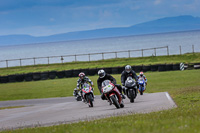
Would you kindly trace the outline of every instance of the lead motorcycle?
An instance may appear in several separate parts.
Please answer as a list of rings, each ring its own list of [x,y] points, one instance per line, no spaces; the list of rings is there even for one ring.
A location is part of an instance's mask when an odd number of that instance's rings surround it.
[[[111,106],[113,103],[118,110],[121,106],[122,109],[124,106],[123,100],[120,94],[121,94],[115,85],[109,80],[106,80],[102,82],[102,91],[106,98],[110,104]]]
[[[133,79],[132,77],[128,77],[126,81],[125,82],[125,87],[123,88],[124,90],[124,92],[130,100],[131,103],[133,103],[135,98],[136,98],[137,94],[137,87],[136,83]]]
[[[139,87],[138,91],[139,89],[140,95],[143,95],[143,93],[146,89],[146,84],[144,78],[139,78],[138,81]]]

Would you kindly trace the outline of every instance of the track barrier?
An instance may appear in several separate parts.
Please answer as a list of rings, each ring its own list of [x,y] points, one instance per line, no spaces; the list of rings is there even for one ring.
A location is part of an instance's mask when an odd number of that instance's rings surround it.
[[[117,67],[99,68],[80,69],[72,70],[55,71],[41,72],[30,73],[20,74],[10,75],[4,76],[0,76],[0,83],[10,83],[28,81],[35,81],[51,79],[62,78],[78,77],[78,76],[80,72],[83,72],[87,75],[85,76],[90,76],[97,75],[99,69],[104,69],[106,73],[111,74],[120,74],[124,71],[125,67],[125,66],[122,67]],[[152,71],[152,72],[157,71],[161,72],[162,71],[171,71],[180,70],[180,63],[176,63],[178,64],[164,64],[150,65],[146,65],[132,66],[132,69],[137,73],[139,73],[141,71],[145,72]],[[194,69],[200,69],[200,63],[197,63],[193,64],[184,64],[184,69],[189,69],[187,70]]]

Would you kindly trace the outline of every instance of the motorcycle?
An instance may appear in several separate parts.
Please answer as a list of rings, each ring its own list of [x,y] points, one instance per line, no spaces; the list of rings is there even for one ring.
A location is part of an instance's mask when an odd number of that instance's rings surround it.
[[[109,80],[106,80],[102,82],[102,88],[103,96],[104,94],[106,98],[110,104],[111,106],[113,103],[118,110],[121,106],[122,109],[124,106],[123,100],[120,94],[121,94],[115,85]]]
[[[136,98],[137,94],[137,87],[136,83],[133,79],[132,77],[128,77],[126,81],[125,82],[125,87],[123,88],[125,93],[130,100],[131,103],[133,103],[135,98]]]
[[[76,88],[75,87],[73,94],[76,100],[78,101],[82,101],[81,92],[81,91]]]
[[[143,95],[143,93],[146,89],[146,84],[144,78],[139,78],[138,81],[139,87],[138,91],[139,89],[140,95]]]
[[[82,97],[86,103],[87,103],[89,107],[93,107],[94,96],[93,92],[94,90],[88,83],[84,83],[82,87]]]

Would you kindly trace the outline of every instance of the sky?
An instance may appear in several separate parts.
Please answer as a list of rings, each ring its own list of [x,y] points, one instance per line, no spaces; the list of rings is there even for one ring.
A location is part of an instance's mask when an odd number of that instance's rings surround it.
[[[145,22],[166,17],[171,17],[183,15],[191,15],[195,17],[200,17],[200,0],[0,0],[0,35],[25,34],[35,36],[46,36],[63,33],[78,31],[98,29],[104,28],[119,27],[126,27]]]

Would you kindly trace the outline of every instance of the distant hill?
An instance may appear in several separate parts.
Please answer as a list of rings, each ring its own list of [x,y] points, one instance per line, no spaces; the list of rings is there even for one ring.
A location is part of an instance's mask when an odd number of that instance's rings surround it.
[[[0,36],[0,46],[13,45],[23,44],[38,43],[52,42],[61,41],[77,40],[86,39],[102,38],[109,37],[126,36],[133,35],[150,34],[161,33],[170,32],[183,31],[196,30],[200,30],[200,17],[195,17],[187,15],[184,16],[170,17],[169,17],[156,20],[143,23],[131,26],[132,27],[122,27],[110,28],[91,30],[86,31],[72,32],[66,33],[53,35],[49,36],[35,37],[27,35],[12,35]]]

